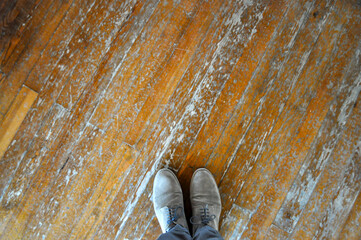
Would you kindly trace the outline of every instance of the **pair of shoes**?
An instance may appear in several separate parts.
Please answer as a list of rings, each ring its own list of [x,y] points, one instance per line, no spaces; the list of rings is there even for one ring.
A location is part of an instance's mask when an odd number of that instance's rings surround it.
[[[170,169],[160,169],[155,177],[153,187],[153,201],[154,209],[162,230],[164,234],[178,224],[189,230],[184,212],[183,193],[179,182],[175,174]],[[193,225],[193,235],[197,230],[199,228],[207,225],[218,231],[219,219],[221,211],[221,200],[217,185],[211,173],[206,168],[200,168],[195,171],[192,177],[190,187],[190,200],[192,207],[192,215],[190,221]]]

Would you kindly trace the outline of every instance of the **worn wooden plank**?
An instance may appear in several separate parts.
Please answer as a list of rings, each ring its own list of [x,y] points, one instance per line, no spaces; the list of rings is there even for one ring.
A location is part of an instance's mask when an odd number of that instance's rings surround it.
[[[237,195],[233,195],[235,188],[240,189],[245,181],[246,176],[241,173],[250,170],[249,168],[255,162],[257,155],[257,147],[245,148],[245,144],[244,140],[247,135],[249,141],[255,143],[262,143],[264,136],[268,131],[253,132],[254,136],[248,133],[252,128],[253,123],[257,120],[259,124],[259,128],[262,128],[263,122],[262,117],[258,118],[261,110],[265,113],[268,109],[263,106],[265,102],[270,104],[284,99],[278,96],[279,91],[275,94],[277,87],[281,87],[282,91],[288,91],[289,81],[275,81],[284,70],[287,61],[291,61],[290,54],[295,51],[290,50],[299,47],[296,42],[296,36],[305,28],[304,23],[309,13],[313,8],[313,4],[309,2],[302,3],[296,2],[290,6],[290,7],[272,41],[269,45],[266,52],[243,95],[230,121],[224,131],[211,156],[211,158],[218,160],[207,166],[215,175],[216,181],[221,183],[220,187],[225,213],[229,210]],[[277,115],[272,106],[270,110],[273,115]],[[264,127],[272,125],[272,121],[267,123]],[[243,145],[242,151],[238,149]],[[290,34],[282,34],[287,31]],[[249,154],[253,154],[250,160]],[[292,30],[291,34],[288,29]],[[226,214],[223,216],[230,216]]]
[[[211,114],[209,118],[198,134],[196,140],[187,154],[185,159],[179,171],[179,175],[185,185],[189,185],[191,177],[193,172],[188,170],[210,165],[212,169],[216,169],[222,165],[222,161],[218,161],[218,156],[213,156],[210,160],[210,156],[218,141],[224,129],[232,116],[234,109],[252,77],[252,75],[264,53],[268,43],[271,39],[274,32],[287,9],[279,7],[284,4],[282,1],[270,4],[268,9],[263,13],[264,17],[257,25],[254,30],[255,33],[251,41],[247,44],[230,76],[230,80],[225,84],[224,88],[216,102]],[[184,194],[188,194],[186,186]]]
[[[149,239],[160,236],[162,233],[160,226],[159,228],[159,223],[157,218],[154,216],[151,221],[147,227],[145,232],[144,233],[141,237],[141,239]]]
[[[0,115],[0,127],[2,123],[2,122],[4,118],[4,116],[1,112]]]
[[[20,172],[18,171],[15,172],[14,180],[7,189],[2,196],[2,204],[9,208],[8,205],[17,205],[17,200],[12,199],[11,196],[17,195],[24,191],[27,186],[27,183],[31,180],[25,180],[29,177],[34,173],[39,165],[41,157],[40,152],[46,151],[52,144],[57,135],[61,129],[63,125],[63,120],[70,114],[63,107],[59,105],[55,105],[50,111],[48,116],[45,118],[41,129],[35,137],[34,142],[31,149],[30,149],[24,153],[24,161],[18,163],[17,169],[22,169]]]
[[[33,39],[33,43],[31,43],[31,48],[26,48],[26,53],[22,54],[20,62],[16,64],[12,71],[5,80],[0,83],[0,90],[2,93],[0,96],[0,112],[5,113],[8,109],[13,99],[19,91],[21,86],[25,81],[29,73],[37,61],[54,32],[57,28],[59,23],[63,20],[63,18],[67,13],[70,7],[72,2],[68,1],[63,2],[61,1],[54,1],[55,5],[51,8],[51,12],[48,13],[47,17],[49,17],[46,21],[47,23],[40,26],[41,30],[39,30],[41,34]],[[30,86],[31,89],[38,91],[38,89]],[[13,54],[12,56],[16,57],[18,54]],[[12,62],[9,59],[8,62]]]
[[[296,2],[291,5],[274,36],[258,66],[253,74],[252,79],[242,95],[230,121],[227,125],[212,153],[209,159],[214,159],[207,167],[213,171],[218,183],[221,179],[233,158],[238,144],[242,142],[242,137],[246,134],[259,107],[266,95],[268,87],[272,86],[273,80],[281,67],[271,63],[274,61],[282,64],[287,57],[288,49],[292,47],[294,43],[294,38],[298,33],[299,29],[302,25],[304,16],[309,11],[310,3],[301,4],[306,8],[300,7],[300,3]],[[293,31],[288,34],[282,34],[285,29]],[[298,20],[293,19],[297,16]],[[238,169],[232,169],[236,171]]]
[[[62,85],[58,86],[58,82],[55,82],[59,79],[63,79],[66,77],[63,75],[58,75],[61,74],[68,74],[68,72],[63,73],[62,71],[58,72],[59,71],[55,71],[52,76],[54,76],[52,78],[53,82],[46,85],[45,89],[42,89],[45,91],[44,96],[45,100],[49,101],[45,101],[43,105],[41,101],[40,103],[40,107],[39,112],[35,111],[36,113],[31,117],[29,121],[34,121],[35,119],[40,122],[41,118],[38,116],[40,115],[45,115],[48,107],[53,103],[54,99],[51,98],[53,93],[54,94],[58,94],[61,89]],[[106,69],[111,69],[116,67],[113,62],[109,62],[110,66]],[[28,133],[28,131],[33,131],[30,124],[26,132],[30,137],[32,132]],[[81,43],[83,41],[77,41],[76,37],[73,42],[79,42]],[[117,45],[116,47],[110,48],[116,52]],[[107,57],[104,62],[108,62],[108,61]],[[125,46],[129,46],[126,43]],[[69,59],[66,56],[65,59]],[[113,72],[108,73],[111,75],[112,73]],[[118,43],[120,42],[116,42],[116,44]],[[93,73],[89,73],[90,75]],[[84,75],[82,76],[86,76],[88,75]],[[117,57],[114,58],[117,59]]]
[[[265,239],[269,239],[271,240],[273,239],[284,240],[288,239],[289,235],[289,233],[283,230],[272,224],[269,228],[267,233],[265,237]]]
[[[290,233],[297,222],[299,215],[304,207],[314,188],[318,177],[321,173],[324,167],[324,163],[326,162],[337,142],[337,137],[342,129],[341,125],[337,124],[336,120],[329,116],[325,120],[322,127],[319,132],[311,149],[304,162],[300,172],[292,186],[275,220],[275,224]],[[325,74],[324,79],[343,79],[341,83],[340,81],[335,82],[333,81],[325,87],[336,89],[341,89],[346,79],[345,77],[352,79],[353,78],[348,76],[350,71],[357,71],[357,64],[350,68],[349,59],[351,59],[357,45],[358,37],[354,35],[354,31],[359,24],[353,18],[350,23],[345,26],[337,47],[337,51],[333,56],[332,61]],[[332,109],[339,109],[341,103],[332,105]],[[341,98],[345,98],[344,94],[336,93]],[[333,135],[329,135],[330,131],[334,133]],[[317,103],[317,107],[320,107],[319,103]]]
[[[315,233],[314,238],[321,239],[336,239],[342,228],[343,224],[344,224],[361,189],[361,145],[361,138],[359,138],[355,151],[348,164],[345,170],[345,174],[339,184],[338,188],[335,193],[335,195],[329,204],[327,208],[326,213],[323,217]],[[361,112],[359,112],[359,116],[361,116]],[[360,121],[360,117],[359,119],[356,121]]]
[[[340,239],[345,239],[356,240],[361,238],[361,223],[360,225],[361,219],[361,194],[359,193],[357,198],[351,210],[345,223],[342,227],[342,229],[338,237]]]
[[[299,121],[296,113],[291,110],[292,119],[280,117],[280,119],[286,119],[275,124],[275,132],[281,132],[281,141],[275,136],[268,144],[265,153],[272,152],[267,149],[277,149],[277,152],[282,156],[271,164],[261,165],[257,164],[254,172],[250,177],[254,179],[253,175],[262,172],[256,180],[246,180],[249,181],[248,187],[243,188],[238,198],[241,206],[248,207],[253,210],[257,207],[257,212],[249,222],[250,230],[245,232],[242,236],[247,237],[263,234],[271,223],[276,214],[276,209],[278,209],[287,193],[285,189],[288,189],[306,154],[321,124],[320,120],[324,118],[327,111],[325,111],[333,98],[334,93],[324,94],[324,89],[329,83],[329,79],[323,79],[318,90],[316,90],[315,98],[308,105],[304,121],[301,126],[287,127],[288,124],[293,125]],[[270,161],[271,156],[262,157],[260,163]],[[332,20],[331,23],[323,32],[327,33],[329,29],[335,28]],[[320,106],[327,106],[316,110],[314,104],[320,104]],[[251,187],[252,182],[257,187],[255,192]],[[307,92],[306,97],[301,99],[300,104],[307,98]],[[287,140],[288,136],[292,136],[292,140]],[[288,132],[289,130],[294,131],[293,128],[298,132]],[[309,79],[308,73],[304,78]],[[329,96],[329,100],[322,102],[328,98],[325,96]],[[292,99],[291,106],[295,102]],[[289,108],[287,103],[285,109]],[[288,110],[283,112],[288,114]],[[282,132],[283,128],[287,132]],[[273,206],[270,210],[269,206]],[[335,13],[330,16],[335,16]]]
[[[250,216],[250,212],[246,209],[244,209],[235,204],[233,204],[227,216],[220,226],[220,234],[226,239],[237,239],[237,237],[241,235],[244,230],[245,230],[246,224],[249,220]]]
[[[72,231],[70,239],[88,238],[93,235],[97,227],[102,220],[105,214],[109,208],[120,186],[123,186],[124,179],[126,178],[132,165],[138,154],[134,149],[125,144],[123,144],[118,151],[114,159],[102,178],[97,188],[91,198],[87,208],[83,212],[81,217]]]
[[[131,1],[122,0],[124,1],[106,1],[103,3],[97,1],[94,7],[94,12],[91,12],[80,29],[83,34],[89,36],[89,45],[83,54],[81,60],[77,65],[73,72],[71,81],[66,82],[56,102],[69,109],[73,107],[85,88],[92,78],[90,77],[104,55],[109,49],[115,35],[120,33],[118,31],[124,26],[125,22],[133,10],[136,2],[135,0]],[[140,1],[137,5],[142,5],[144,1]]]
[[[159,76],[168,65],[171,55],[173,59],[175,49],[178,45],[180,41],[185,42],[183,35],[187,30],[191,21],[193,21],[193,16],[198,10],[200,2],[190,2],[180,6],[183,11],[175,11],[164,29],[162,34],[157,41],[157,43],[148,56],[143,60],[147,60],[139,66],[140,68],[134,71],[134,77],[132,74],[131,77],[133,82],[125,96],[126,100],[120,102],[121,104],[116,114],[117,125],[121,132],[117,138],[123,138],[136,118],[140,110],[149,98],[150,91],[157,91],[154,87],[158,88],[163,83],[159,81]],[[98,108],[104,110],[101,104]],[[184,10],[187,14],[183,14]]]
[[[137,225],[132,219],[128,219],[128,221],[124,224],[123,229],[122,231],[118,231],[117,235],[118,237],[122,237],[126,239],[140,239],[141,237],[145,232],[150,221],[154,216],[154,211],[152,199],[152,187],[153,178],[150,178],[152,179],[148,182],[148,186],[145,189],[143,193],[143,194],[147,196],[147,198],[142,198],[141,202],[143,203],[138,205],[137,205],[133,211],[133,214],[136,214],[140,217]],[[154,239],[158,237],[157,235],[153,235],[152,239]]]
[[[346,184],[350,178],[357,177],[360,168],[356,167],[359,163],[359,157],[356,161],[353,157],[358,147],[360,139],[360,131],[361,131],[359,118],[361,111],[358,103],[361,99],[359,92],[361,90],[359,85],[357,93],[350,94],[346,103],[350,104],[350,107],[345,107],[341,114],[335,117],[341,122],[347,121],[343,129],[340,139],[327,162],[323,171],[316,184],[316,186],[291,236],[293,238],[297,238],[301,237],[308,238],[313,238],[322,228],[327,227],[322,224],[327,222],[327,216],[330,217],[338,211],[346,210],[349,206],[343,208],[342,203],[341,206],[334,201],[338,199],[346,204],[350,199],[343,200],[341,194],[344,190],[346,194],[351,190],[346,186],[342,191],[339,186]],[[338,222],[336,217],[334,223],[342,226],[342,222]],[[359,185],[359,180],[355,179],[353,184]],[[324,229],[326,231],[332,231],[332,227]],[[352,171],[352,166],[356,166]],[[338,210],[332,209],[334,206]],[[350,115],[347,120],[349,113]]]
[[[100,213],[104,213],[112,201],[124,179],[126,177],[130,167],[133,163],[137,156],[137,152],[127,145],[123,144],[120,148],[108,171],[103,174],[103,171],[97,171],[103,165],[102,161],[93,161],[93,167],[89,167],[83,172],[79,181],[80,184],[74,186],[67,196],[69,200],[63,204],[59,206],[61,208],[57,217],[52,223],[53,227],[49,227],[47,237],[49,238],[62,237],[67,238],[73,226],[78,218],[78,215],[92,196],[93,201],[92,203],[96,211],[87,212],[92,214],[96,213],[98,218]],[[88,189],[92,187],[93,182],[92,179],[94,178],[98,179],[97,174],[101,176],[102,181],[99,185],[94,194]],[[89,231],[85,236],[91,236],[92,231]],[[84,232],[77,232],[78,235],[83,236]],[[91,220],[88,215],[87,220]],[[86,230],[92,230],[90,227]],[[104,207],[104,211],[100,206]],[[91,210],[93,208],[87,208]]]
[[[128,117],[129,113],[124,113],[124,108],[127,110],[135,109],[136,115],[143,103],[136,104],[137,97],[132,98],[132,94],[138,94],[142,97],[142,91],[147,97],[147,91],[155,84],[150,81],[155,73],[154,71],[161,67],[168,58],[172,49],[168,44],[170,43],[166,39],[180,35],[175,26],[183,27],[184,22],[180,21],[177,23],[173,21],[174,26],[166,28],[168,24],[171,25],[170,19],[177,3],[176,2],[169,4],[164,2],[156,10],[154,18],[150,19],[145,27],[144,33],[147,37],[147,41],[145,38],[138,38],[136,44],[140,47],[130,49],[129,55],[124,61],[113,83],[97,107],[91,119],[91,123],[98,126],[103,129],[109,126],[113,113],[123,118]],[[120,128],[124,131],[128,130],[122,126],[122,119],[120,119]],[[163,38],[164,42],[157,42]],[[104,114],[104,112],[109,112],[112,114]],[[143,41],[143,45],[138,43]],[[166,49],[168,52],[163,53]]]
[[[325,93],[324,89],[329,85],[332,80],[327,78],[320,77],[326,69],[330,57],[338,39],[343,22],[339,20],[335,13],[336,19],[329,19],[320,36],[315,35],[314,41],[317,41],[316,45],[305,49],[301,46],[288,63],[280,77],[285,82],[292,81],[290,85],[283,83],[281,84],[298,91],[287,92],[288,98],[282,96],[283,92],[278,93],[280,100],[273,96],[271,101],[266,100],[263,108],[258,115],[252,128],[244,140],[244,148],[242,145],[240,150],[242,157],[248,158],[259,155],[254,166],[250,166],[252,169],[240,193],[240,206],[245,207],[252,211],[256,206],[261,194],[268,183],[269,178],[280,164],[284,158],[298,158],[303,159],[301,154],[305,151],[307,153],[308,147],[319,128],[327,112],[327,107],[321,109],[324,111],[318,112],[313,109],[313,102],[323,105],[331,102],[334,93]],[[259,134],[262,141],[266,141],[266,147],[260,146],[260,150],[251,149],[253,153],[249,154],[246,150],[248,146],[249,138],[255,139]],[[297,46],[303,45],[303,40],[311,37],[313,28],[306,28],[306,31],[300,33],[300,41],[296,41]],[[328,7],[333,5],[320,6],[318,10],[328,12]],[[311,19],[311,26],[317,27],[323,21],[313,23]],[[288,70],[291,71],[297,66],[296,74],[289,74]],[[284,89],[276,83],[275,89]],[[274,154],[276,151],[280,156],[280,161]],[[274,135],[271,139],[267,139],[270,134]],[[302,142],[302,146],[298,146],[297,142]],[[274,106],[272,110],[269,110],[272,105]],[[287,77],[291,75],[291,80]],[[324,80],[319,83],[319,79]],[[323,17],[326,19],[328,14]],[[266,125],[267,121],[271,124]],[[299,65],[296,65],[300,59]]]
[[[57,193],[61,196],[62,189],[67,187],[71,183],[73,179],[78,177],[76,169],[84,162],[78,156],[83,154],[91,149],[99,131],[98,129],[91,126],[84,128],[84,132],[78,142],[78,149],[67,156],[66,162],[59,166],[58,158],[62,157],[58,155],[51,155],[55,153],[47,151],[44,155],[46,160],[40,167],[33,178],[32,183],[25,193],[23,193],[23,200],[16,206],[17,208],[13,210],[13,216],[3,234],[3,238],[27,238],[24,234],[26,233],[26,229],[30,223],[28,222],[29,218],[33,217],[40,207],[49,207],[44,205],[43,202],[49,196],[50,190]],[[41,219],[40,224],[38,220],[36,226],[41,226],[42,222],[46,223],[49,219]],[[50,207],[52,211],[56,212],[56,204]],[[56,141],[61,141],[60,139],[56,139]]]
[[[0,182],[0,188],[1,190],[7,187],[7,183],[11,175],[15,169],[17,164],[22,161],[23,157],[24,149],[26,150],[30,144],[36,133],[39,129],[45,117],[48,113],[56,98],[59,92],[62,87],[61,83],[67,79],[66,74],[71,70],[61,67],[57,67],[51,73],[50,71],[49,81],[42,85],[39,94],[39,98],[37,98],[31,110],[24,120],[24,124],[22,125],[14,139],[15,139],[17,144],[15,144],[9,148],[4,157],[6,159],[12,159],[12,161],[7,161],[6,166],[7,171],[3,172],[4,169],[0,169],[2,176],[3,176]],[[80,18],[85,16],[82,14],[78,14],[80,8],[84,7],[87,3],[84,1],[80,1],[77,5],[73,6],[70,10],[62,23],[71,25]],[[60,47],[63,45],[58,43],[62,41],[62,35],[58,33],[58,37],[52,38],[52,42],[47,45],[50,50],[55,46]],[[62,57],[60,64],[67,65],[72,57],[70,51]],[[69,45],[70,50],[78,51],[75,49],[84,47],[84,42],[81,41],[76,44]],[[38,61],[39,74],[34,73],[34,78],[41,79],[40,69],[46,72],[44,65],[49,66],[45,64],[40,64]],[[49,56],[52,55],[43,54],[40,59],[41,61],[45,55],[47,56],[48,64],[50,64]],[[67,34],[65,38],[69,37]],[[75,60],[79,58],[79,55]],[[27,80],[33,79],[31,78]]]
[[[199,44],[204,37],[206,32],[214,19],[214,15],[208,15],[210,6],[208,3],[207,5],[201,7],[196,15],[188,27],[180,40],[167,64],[163,68],[165,69],[158,78],[159,78],[154,88],[148,97],[144,105],[139,112],[137,117],[131,127],[125,138],[125,142],[137,146],[138,149],[142,149],[142,143],[138,144],[139,139],[149,127],[151,127],[159,117],[161,112],[157,109],[162,109],[162,106],[168,101],[190,62]],[[217,14],[220,6],[220,2],[214,2],[212,7],[214,14]]]
[[[36,98],[38,94],[34,91],[30,89],[25,86],[23,86],[18,94],[15,99],[9,110],[4,117],[0,127],[0,159],[2,158],[6,150],[12,141],[18,129],[32,105]],[[3,162],[7,160],[2,160],[0,165],[4,166]]]
[[[15,11],[19,14],[24,16],[16,16],[13,23],[4,23],[6,24],[5,28],[9,28],[10,34],[6,32],[4,37],[0,41],[0,57],[1,69],[6,75],[10,73],[16,62],[26,51],[28,44],[35,40],[37,34],[41,33],[41,26],[51,18],[56,13],[57,7],[55,1],[29,0],[24,1],[19,1],[12,11]]]
[[[21,198],[37,169],[40,164],[42,159],[58,134],[63,125],[62,121],[70,114],[62,106],[56,105],[51,109],[50,113],[44,121],[40,133],[35,138],[32,148],[23,155],[25,160],[19,163],[18,169],[22,169],[22,171],[16,171],[12,181],[2,199],[0,213],[2,217],[2,226],[4,229],[13,215],[16,207],[20,206]]]
[[[181,115],[182,111],[174,111],[174,109],[181,109],[185,106],[191,97],[191,93],[198,85],[202,77],[206,72],[213,55],[217,48],[217,43],[223,38],[226,33],[226,29],[220,27],[226,20],[226,12],[230,10],[227,2],[222,8],[222,13],[219,21],[217,21],[216,15],[204,38],[201,41],[201,45],[196,49],[188,66],[183,74],[179,76],[180,79],[173,92],[168,90],[162,101],[157,107],[149,120],[149,126],[145,126],[143,132],[133,132],[138,128],[132,128],[126,140],[127,141],[132,144],[136,144],[136,149],[142,149],[145,145],[145,144],[155,131],[154,127],[155,123],[161,126],[166,126],[172,123],[173,124],[171,119]],[[159,129],[158,130],[158,134],[160,134]],[[133,134],[136,138],[132,137]],[[137,119],[135,123],[137,125]]]
[[[82,53],[86,50],[92,35],[93,29],[82,29],[83,24],[89,17],[90,12],[96,13],[95,8],[100,5],[96,5],[96,1],[90,0],[86,0],[82,1],[78,1],[73,3],[66,15],[46,47],[28,76],[25,83],[28,86],[43,93],[49,83],[55,77],[51,74],[56,71],[64,72],[64,80],[60,83],[63,88],[64,82],[68,80],[68,74],[72,72],[74,67],[80,58]],[[58,98],[57,94],[54,94],[54,98]],[[91,23],[98,22],[94,19]],[[77,48],[73,48],[74,45],[79,47]],[[99,1],[98,4],[102,2],[103,1]]]
[[[34,112],[31,118],[33,124],[39,123],[47,112],[46,111],[51,105],[58,93],[63,88],[62,83],[67,80],[69,75],[81,56],[78,50],[81,49],[86,49],[88,41],[84,41],[86,33],[79,30],[77,35],[73,37],[72,31],[69,31],[68,35],[59,34],[54,37],[48,47],[46,53],[48,54],[43,54],[38,65],[37,72],[35,69],[28,80],[26,84],[40,88],[39,84],[45,96],[41,96],[45,99],[44,103],[40,104],[40,109],[45,111]],[[82,8],[90,2],[78,2],[70,11],[60,27],[64,25],[74,27],[75,27],[82,22],[78,20],[87,13],[87,10],[78,15],[78,10]],[[44,82],[47,77],[44,73],[44,65],[50,70],[53,65],[49,63],[58,59],[54,56],[62,56],[60,62],[56,62],[60,65],[60,68],[54,70],[50,77],[50,84],[44,84]],[[36,131],[36,127],[31,127],[26,130],[28,134],[24,135],[30,137]],[[70,41],[67,39],[72,39],[67,49],[57,50],[56,47],[60,48]],[[97,52],[98,61],[101,59],[102,53]],[[90,28],[89,36],[91,32],[98,28]],[[89,72],[92,68],[88,66],[85,66]],[[92,47],[89,50],[95,51],[97,48]],[[24,140],[29,142],[29,138],[23,137]],[[120,24],[119,18],[114,21]],[[107,48],[103,48],[103,54]],[[96,57],[93,62],[91,63],[96,63]],[[89,6],[94,6],[91,2]],[[96,20],[94,25],[98,25]],[[88,76],[83,73],[83,77]],[[94,41],[92,42],[95,44],[98,42]],[[88,16],[92,16],[91,12]],[[38,84],[34,84],[34,82],[38,82]],[[40,64],[46,62],[47,64]],[[102,45],[98,46],[102,48]],[[94,68],[97,66],[91,66]],[[87,55],[84,56],[86,59]]]
[[[105,62],[101,64],[102,67],[95,77],[95,79],[102,80],[98,78],[102,78],[104,74],[109,77],[109,80],[111,80],[114,73],[118,67],[117,65],[120,64],[122,59],[126,53],[127,47],[131,47],[136,37],[141,30],[141,26],[146,22],[147,18],[152,12],[154,8],[154,1],[142,7],[144,3],[139,2],[135,8],[132,15],[130,23],[126,27],[126,31],[135,27],[136,31],[132,31],[132,34],[123,34],[122,30],[112,46],[111,51],[108,52],[109,58]],[[118,146],[117,142],[113,147],[110,143],[114,143],[114,138],[118,133],[115,125],[112,130],[108,131],[109,134],[98,137],[98,144],[95,144],[96,147],[91,156],[82,156],[83,158],[88,159],[94,159],[99,158],[98,153],[102,153],[102,159],[98,159],[106,163],[100,166],[107,167],[107,161],[113,158]],[[58,196],[57,200],[61,200],[59,204],[64,204],[63,201],[66,201],[66,192],[71,190],[63,190],[60,199]],[[53,199],[48,197],[47,205],[51,205],[56,201]],[[33,218],[33,224],[37,225],[36,224],[37,219],[43,215],[37,215],[37,217]],[[145,11],[144,15],[137,16],[140,10]],[[40,211],[39,214],[47,214],[49,213]],[[102,173],[101,169],[98,169],[100,175],[101,171]],[[96,92],[101,93],[101,89]],[[117,50],[119,51],[119,55],[113,53],[118,53]],[[94,99],[92,100],[95,102],[98,100]],[[105,70],[105,73],[101,72]],[[90,105],[94,105],[92,102]],[[102,164],[100,161],[98,164]],[[89,191],[90,194],[93,191]],[[47,210],[48,212],[51,208]],[[57,195],[53,193],[55,196]]]
[[[31,124],[26,130],[26,135],[20,136],[24,142],[33,136],[37,128],[32,126],[38,124],[40,125],[43,118],[47,113],[48,109],[54,101],[54,95],[56,96],[63,87],[61,83],[65,81],[72,72],[71,69],[75,66],[82,55],[77,49],[87,49],[90,39],[88,39],[87,34],[92,35],[92,31],[96,31],[98,28],[84,25],[88,28],[85,30],[80,28],[73,37],[68,45],[69,49],[62,57],[59,63],[62,66],[69,66],[69,69],[62,67],[54,69],[54,70],[50,76],[50,79],[42,90],[41,96],[42,98],[37,105],[37,111],[33,112],[30,118]],[[91,54],[97,53],[97,57],[93,57],[94,63],[100,62],[101,57],[107,50],[103,45],[99,44],[100,52],[97,52],[98,48],[96,47],[97,41],[91,41],[96,46],[91,46],[86,53]],[[82,76],[90,78],[96,66],[92,66],[84,65],[88,72],[82,72]],[[92,18],[94,11],[98,12],[97,4],[93,9],[87,13],[87,19]],[[116,31],[118,29],[115,28],[107,34],[102,31],[104,37],[108,36],[111,39]],[[97,18],[93,21],[87,21],[97,26],[102,22],[102,18]],[[17,163],[9,162],[8,167],[10,169],[14,168],[13,165]],[[132,4],[129,5],[123,4],[124,9],[132,6]],[[125,18],[127,13],[124,11],[123,15],[121,19]],[[119,18],[113,19],[112,20],[114,22],[118,22]],[[119,6],[115,6],[115,9],[119,10]],[[86,54],[82,57],[91,57]],[[2,181],[5,182],[7,178],[3,178]],[[53,44],[60,40],[58,38]],[[91,32],[86,33],[87,29]],[[105,15],[106,13],[99,11]],[[72,58],[73,54],[77,54]],[[77,13],[75,11],[70,13]],[[19,162],[23,160],[20,158]],[[101,2],[97,3],[101,5]],[[13,148],[12,151],[16,151]],[[13,156],[14,152],[12,152]]]
[[[169,166],[176,169],[180,168],[182,162],[202,127],[208,119],[225,85],[229,80],[232,72],[240,56],[250,40],[253,38],[257,30],[257,27],[263,23],[263,15],[273,7],[262,1],[251,4],[242,3],[237,7],[237,11],[232,15],[230,20],[226,23],[229,29],[225,36],[218,45],[217,49],[208,68],[199,85],[195,91],[190,102],[185,106],[185,110],[182,116],[178,121],[169,138],[170,142],[166,146],[162,159],[165,164],[168,159],[174,159],[170,162]]]

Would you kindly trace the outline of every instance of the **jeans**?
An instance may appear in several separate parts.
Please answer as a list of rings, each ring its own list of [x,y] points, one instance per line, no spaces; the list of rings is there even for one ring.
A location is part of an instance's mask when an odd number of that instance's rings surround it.
[[[214,240],[223,240],[218,231],[207,225],[198,229],[195,234],[192,238],[188,230],[180,225],[177,225],[167,232],[160,235],[158,239],[159,240],[193,240],[191,239],[198,240],[203,240],[207,239]]]

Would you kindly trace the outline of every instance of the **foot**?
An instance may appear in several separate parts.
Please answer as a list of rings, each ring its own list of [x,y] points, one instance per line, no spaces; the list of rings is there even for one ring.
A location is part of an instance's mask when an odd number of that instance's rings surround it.
[[[192,215],[191,222],[193,225],[193,236],[198,229],[206,225],[210,226],[218,231],[219,220],[221,211],[221,200],[218,188],[212,174],[208,170],[204,168],[200,168],[195,171],[191,180],[190,191],[190,199],[192,207]]]
[[[165,168],[160,170],[159,170],[155,177],[153,187],[153,204],[156,215],[161,227],[163,233],[167,232],[176,225],[180,225],[188,230],[188,227],[184,212],[183,195],[181,187],[179,182],[175,174],[170,170]]]

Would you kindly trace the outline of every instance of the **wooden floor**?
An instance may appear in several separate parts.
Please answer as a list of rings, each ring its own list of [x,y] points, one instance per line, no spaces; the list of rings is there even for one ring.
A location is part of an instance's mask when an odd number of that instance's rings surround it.
[[[361,2],[357,0],[81,0],[4,0],[0,5],[1,40],[0,45],[0,233],[1,239],[155,239],[161,232],[151,203],[153,178],[158,168],[169,167],[177,173],[186,197],[189,192],[190,179],[195,169],[206,166],[214,175],[222,196],[221,234],[227,239],[361,239]],[[188,199],[186,214],[190,215]]]

